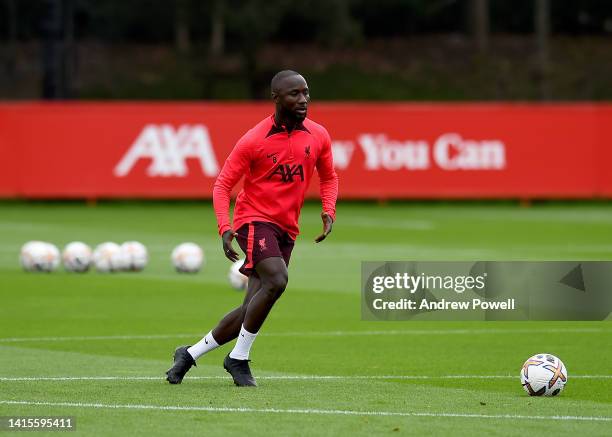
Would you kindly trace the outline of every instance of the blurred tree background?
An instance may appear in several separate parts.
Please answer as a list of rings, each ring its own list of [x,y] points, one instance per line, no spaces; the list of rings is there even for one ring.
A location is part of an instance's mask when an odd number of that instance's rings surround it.
[[[0,0],[0,99],[266,99],[269,94],[269,80],[276,71],[289,67],[305,74],[316,98],[330,100],[601,100],[612,99],[612,0],[317,0],[294,2],[287,0],[167,0]]]

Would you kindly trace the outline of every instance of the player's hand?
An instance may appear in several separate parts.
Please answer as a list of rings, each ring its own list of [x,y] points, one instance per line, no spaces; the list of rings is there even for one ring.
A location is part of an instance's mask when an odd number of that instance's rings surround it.
[[[230,261],[235,262],[239,259],[239,254],[233,250],[231,242],[238,234],[231,229],[226,231],[222,235],[223,250],[225,255]]]
[[[331,216],[327,213],[322,211],[321,216],[323,224],[323,233],[316,238],[314,242],[318,243],[324,240],[329,234],[332,230],[333,220]]]

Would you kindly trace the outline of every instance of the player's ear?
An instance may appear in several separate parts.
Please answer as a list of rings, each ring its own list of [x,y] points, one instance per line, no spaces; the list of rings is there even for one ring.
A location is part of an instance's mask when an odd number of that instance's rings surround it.
[[[276,103],[278,103],[279,97],[277,92],[273,91],[271,93],[272,100]]]

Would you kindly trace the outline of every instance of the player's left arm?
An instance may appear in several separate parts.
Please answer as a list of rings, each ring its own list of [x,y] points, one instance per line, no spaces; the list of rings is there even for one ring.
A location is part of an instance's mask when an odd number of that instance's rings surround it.
[[[321,214],[323,225],[323,232],[315,240],[316,244],[322,241],[331,233],[336,217],[335,214],[338,191],[338,177],[335,171],[333,163],[333,158],[331,146],[331,139],[327,131],[323,130],[323,144],[321,152],[318,157],[316,165],[320,181],[320,194],[323,210]]]

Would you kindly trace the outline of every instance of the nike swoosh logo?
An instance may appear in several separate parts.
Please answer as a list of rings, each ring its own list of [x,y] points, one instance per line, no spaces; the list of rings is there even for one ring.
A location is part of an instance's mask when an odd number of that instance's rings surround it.
[[[242,337],[245,337],[244,334],[241,334]]]

